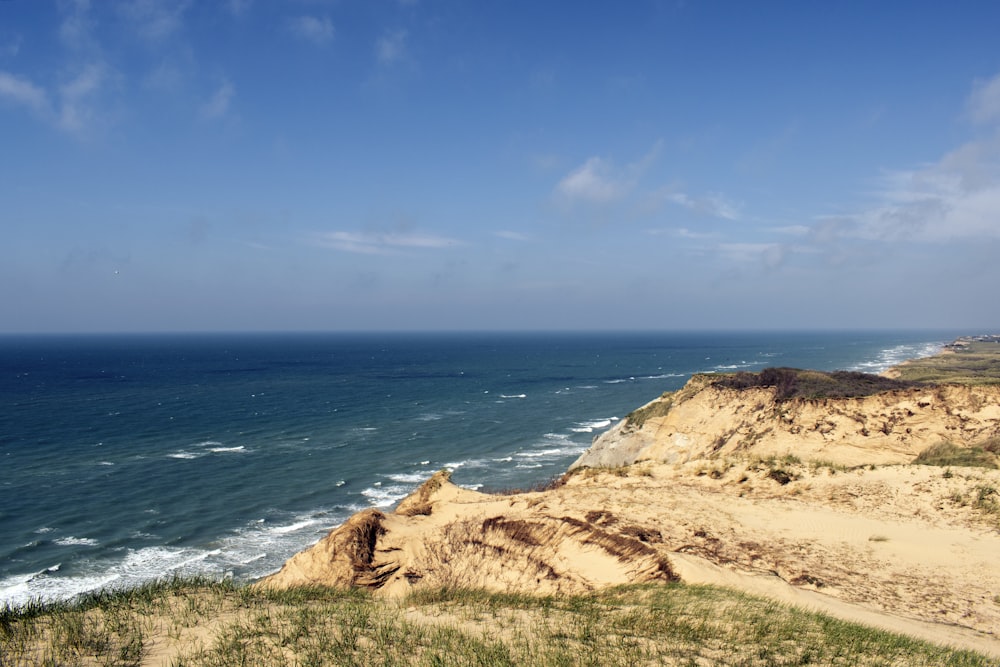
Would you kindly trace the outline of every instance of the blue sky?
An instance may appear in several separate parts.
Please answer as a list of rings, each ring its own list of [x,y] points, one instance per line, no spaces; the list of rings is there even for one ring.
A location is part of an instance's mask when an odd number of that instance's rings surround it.
[[[445,329],[709,329],[958,328],[974,332],[1000,329],[1000,4],[989,2],[546,2],[442,0],[0,0],[0,332]]]

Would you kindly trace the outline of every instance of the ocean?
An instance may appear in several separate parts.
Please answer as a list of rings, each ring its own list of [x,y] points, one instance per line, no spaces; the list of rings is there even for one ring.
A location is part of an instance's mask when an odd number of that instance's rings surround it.
[[[632,410],[666,391],[680,388],[693,373],[760,369],[771,365],[878,372],[907,358],[935,353],[962,332],[829,333],[261,334],[0,337],[0,605],[19,605],[33,599],[57,600],[105,587],[124,587],[179,574],[252,580],[277,570],[288,557],[312,544],[360,508],[390,508],[436,471],[450,467],[455,483],[474,489],[528,488],[560,475],[591,443],[594,437]]]

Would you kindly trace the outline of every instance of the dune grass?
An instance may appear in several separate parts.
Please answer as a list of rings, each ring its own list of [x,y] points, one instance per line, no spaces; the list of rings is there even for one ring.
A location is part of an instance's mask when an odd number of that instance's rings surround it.
[[[929,383],[1000,384],[1000,343],[980,341],[953,348],[953,353],[912,360],[894,368],[900,380]]]
[[[399,602],[376,600],[364,592],[309,588],[278,592],[203,581],[171,581],[128,591],[104,593],[75,602],[4,609],[0,618],[0,665],[121,665],[161,664],[185,667],[244,665],[669,665],[990,665],[996,662],[976,653],[939,647],[907,637],[841,621],[722,588],[675,584],[620,587],[588,595],[546,597],[456,589],[426,590]]]
[[[962,447],[949,442],[943,442],[932,445],[919,453],[912,463],[922,465],[929,465],[947,467],[978,467],[992,469],[997,469],[997,439],[991,439],[985,443],[969,447]]]

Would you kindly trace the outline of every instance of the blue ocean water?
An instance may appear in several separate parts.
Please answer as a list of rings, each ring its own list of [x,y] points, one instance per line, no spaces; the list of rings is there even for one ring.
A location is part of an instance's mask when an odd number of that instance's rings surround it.
[[[439,468],[452,468],[455,482],[473,488],[527,487],[561,474],[601,430],[664,391],[680,388],[691,374],[782,366],[879,371],[906,358],[931,354],[962,332],[907,333],[372,334],[0,337],[0,604],[20,604],[34,598],[60,599],[105,586],[121,587],[180,573],[247,580],[266,575],[362,507],[390,508]]]

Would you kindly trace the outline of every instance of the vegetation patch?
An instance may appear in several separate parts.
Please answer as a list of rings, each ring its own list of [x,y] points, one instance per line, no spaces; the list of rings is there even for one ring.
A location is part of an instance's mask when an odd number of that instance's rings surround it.
[[[116,665],[167,664],[179,667],[210,667],[227,665],[634,665],[638,664],[843,665],[986,666],[996,662],[975,652],[952,649],[787,606],[723,588],[669,584],[619,587],[584,595],[554,597],[491,593],[460,588],[419,590],[401,603],[375,599],[363,592],[308,588],[285,591],[267,591],[227,584],[178,581],[146,587],[137,594],[127,591],[112,592],[79,602],[6,609],[0,633],[0,665]]]
[[[949,346],[950,353],[908,361],[894,368],[892,372],[901,379],[929,383],[953,383],[973,385],[1000,384],[1000,342],[985,341],[968,341],[961,344]]]
[[[775,400],[780,402],[796,399],[851,398],[868,396],[889,391],[906,389],[922,385],[917,382],[892,379],[883,376],[851,371],[842,371],[824,372],[783,367],[763,369],[759,372],[739,372],[722,376],[715,382],[716,386],[740,390],[759,387],[775,389]]]
[[[673,404],[674,392],[665,392],[657,399],[633,411],[626,415],[625,420],[630,427],[639,428],[650,418],[667,416]]]
[[[987,450],[983,446],[961,447],[949,442],[942,442],[931,446],[919,453],[912,463],[923,465],[930,465],[946,467],[977,467],[993,469],[997,468],[997,455],[992,450]],[[994,448],[996,443],[992,440],[987,442],[987,446]]]

